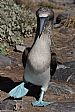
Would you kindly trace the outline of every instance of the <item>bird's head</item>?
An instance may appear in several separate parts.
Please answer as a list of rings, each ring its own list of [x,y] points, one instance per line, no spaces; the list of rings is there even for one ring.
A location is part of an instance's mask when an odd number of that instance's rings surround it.
[[[37,21],[38,34],[39,36],[39,38],[44,30],[45,30],[46,26],[48,26],[49,23],[53,21],[54,17],[54,12],[52,11],[53,10],[46,7],[43,8],[40,8],[36,11]]]

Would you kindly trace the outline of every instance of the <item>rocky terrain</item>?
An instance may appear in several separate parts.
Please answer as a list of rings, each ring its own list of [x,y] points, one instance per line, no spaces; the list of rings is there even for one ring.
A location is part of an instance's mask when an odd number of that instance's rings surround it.
[[[42,1],[36,0],[32,0],[33,2],[30,1],[26,2],[23,0],[1,0],[0,3],[0,112],[51,112],[75,112],[75,7],[74,3],[73,5],[73,0],[70,3],[70,0],[67,0],[68,3],[59,3],[59,0],[57,0],[57,4],[56,5],[55,0],[47,0],[46,2],[41,0]],[[21,99],[13,99],[8,96],[8,92],[22,81],[24,69],[22,63],[22,55],[23,51],[26,47],[31,46],[34,40],[36,28],[36,11],[40,6],[45,6],[53,8],[55,16],[54,21],[53,35],[52,42],[52,46],[51,50],[56,53],[58,62],[62,63],[58,65],[56,72],[52,78],[51,82],[50,82],[48,90],[44,96],[44,100],[47,100],[52,102],[50,106],[44,107],[32,107],[31,102],[35,99],[37,95],[40,91],[40,87],[37,87],[33,85],[29,85],[30,91],[30,93],[26,96]],[[36,95],[33,94],[36,93]],[[29,6],[30,3],[30,8]],[[36,92],[37,89],[37,94]]]

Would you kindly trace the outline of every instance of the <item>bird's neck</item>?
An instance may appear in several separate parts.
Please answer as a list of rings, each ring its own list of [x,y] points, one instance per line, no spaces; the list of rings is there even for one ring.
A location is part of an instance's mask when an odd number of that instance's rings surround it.
[[[52,27],[49,26],[45,28],[40,37],[39,38],[39,34],[38,36],[35,42],[35,43],[32,48],[30,53],[29,54],[28,61],[30,64],[30,68],[34,68],[36,72],[37,70],[38,72],[46,70],[49,66],[50,65],[51,53],[50,54],[51,40],[52,30],[50,28]]]
[[[51,45],[51,39],[53,34],[51,33],[53,33],[52,30],[53,30],[52,27],[52,22],[50,22],[49,25],[46,26],[43,31],[40,37],[39,38],[39,34],[36,34],[35,39],[33,45],[34,46],[38,41],[38,45],[40,43],[44,45],[46,44],[46,45],[50,47]],[[37,36],[37,37],[36,38],[36,36]]]
[[[51,45],[51,41],[53,33],[52,30],[53,30],[52,27],[52,23],[50,21],[49,25],[47,25],[42,33],[41,37],[39,38],[45,38],[45,41],[46,39],[49,44],[50,45]]]

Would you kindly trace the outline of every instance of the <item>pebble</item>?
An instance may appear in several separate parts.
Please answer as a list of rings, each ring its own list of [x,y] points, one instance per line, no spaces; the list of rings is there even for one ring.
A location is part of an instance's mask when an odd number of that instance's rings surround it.
[[[54,28],[60,28],[61,26],[61,24],[55,23],[54,26]]]
[[[23,52],[24,51],[26,47],[21,45],[16,45],[15,50],[21,52]]]
[[[11,66],[6,66],[6,69],[11,70]]]
[[[22,64],[18,64],[19,67],[22,67]]]

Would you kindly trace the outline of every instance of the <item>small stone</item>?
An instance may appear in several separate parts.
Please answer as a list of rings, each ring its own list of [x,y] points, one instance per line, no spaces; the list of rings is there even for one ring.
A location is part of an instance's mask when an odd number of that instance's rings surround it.
[[[22,67],[22,64],[18,64],[19,67]]]
[[[6,69],[11,70],[11,67],[9,66],[7,66]]]
[[[23,52],[24,51],[26,47],[21,45],[16,45],[15,50],[21,52]]]
[[[60,28],[61,26],[61,24],[59,24],[55,23],[54,26],[54,28]]]

